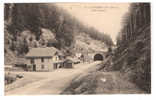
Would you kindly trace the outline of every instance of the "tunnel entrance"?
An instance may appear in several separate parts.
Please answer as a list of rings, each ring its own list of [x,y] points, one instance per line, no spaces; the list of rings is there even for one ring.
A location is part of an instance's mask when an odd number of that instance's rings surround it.
[[[95,54],[94,59],[94,61],[102,61],[103,60],[103,56],[100,54]]]

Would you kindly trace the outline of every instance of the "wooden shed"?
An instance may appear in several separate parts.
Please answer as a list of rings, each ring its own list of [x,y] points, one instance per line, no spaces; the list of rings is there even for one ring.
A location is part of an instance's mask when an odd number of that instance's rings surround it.
[[[66,59],[63,64],[63,67],[66,68],[73,68],[73,64],[74,62],[72,60],[68,59]]]

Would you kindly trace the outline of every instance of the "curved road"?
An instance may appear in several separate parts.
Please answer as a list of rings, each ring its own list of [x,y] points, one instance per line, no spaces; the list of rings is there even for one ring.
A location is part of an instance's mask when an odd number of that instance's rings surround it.
[[[55,94],[59,94],[71,83],[72,79],[73,79],[77,76],[83,73],[88,71],[91,67],[92,68],[96,67],[96,65],[102,62],[92,62],[94,63],[86,64],[88,63],[80,64],[76,65],[73,69],[60,69],[56,70],[53,72],[29,72],[33,75],[40,76],[43,78],[39,80],[31,83],[29,83],[21,87],[15,88],[6,92],[5,91],[5,95],[46,95],[51,94],[49,95]],[[24,74],[28,74],[30,73],[24,73]],[[14,84],[16,84],[15,82]]]

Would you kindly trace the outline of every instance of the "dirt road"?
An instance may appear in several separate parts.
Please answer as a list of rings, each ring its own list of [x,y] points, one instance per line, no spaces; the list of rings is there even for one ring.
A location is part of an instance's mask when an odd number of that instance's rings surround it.
[[[31,76],[36,76],[37,78],[36,80],[27,84],[26,84],[23,86],[16,88],[10,90],[5,92],[5,95],[45,95],[60,94],[70,83],[72,79],[81,74],[85,72],[91,68],[93,67],[97,67],[95,66],[101,62],[92,62],[94,63],[86,64],[88,63],[80,64],[76,65],[73,69],[59,69],[53,72],[26,72],[22,74],[29,75],[29,76],[31,80]],[[19,84],[19,86],[21,82],[16,83],[13,83],[17,85]]]

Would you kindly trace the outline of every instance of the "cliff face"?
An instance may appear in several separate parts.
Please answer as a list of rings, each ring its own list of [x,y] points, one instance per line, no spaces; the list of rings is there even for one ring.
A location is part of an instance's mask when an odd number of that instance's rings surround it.
[[[150,4],[148,3],[140,3],[136,4],[132,4],[130,9],[130,13],[125,18],[124,22],[124,26],[119,35],[117,43],[117,48],[114,55],[113,60],[114,63],[111,69],[112,70],[120,70],[126,80],[128,80],[136,84],[141,88],[149,93],[151,92],[151,32],[150,27],[151,29],[150,22]]]

